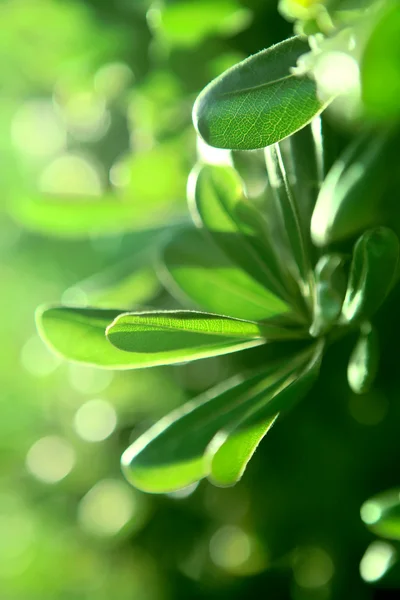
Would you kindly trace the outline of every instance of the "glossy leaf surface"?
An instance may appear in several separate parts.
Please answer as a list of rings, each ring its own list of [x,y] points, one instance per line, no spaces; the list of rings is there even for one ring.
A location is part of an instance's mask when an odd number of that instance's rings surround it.
[[[379,342],[377,332],[369,323],[362,324],[360,335],[351,355],[348,366],[347,375],[349,385],[354,393],[361,394],[368,392],[374,382],[378,370],[379,362]]]
[[[316,87],[314,81],[307,77],[299,77],[291,74],[291,68],[296,66],[297,59],[309,50],[308,45],[298,37],[293,37],[254,55],[225,72],[205,88],[196,101],[193,111],[193,121],[198,132],[208,144],[219,148],[242,149],[262,148],[281,140],[303,127],[323,108],[316,95]]]
[[[386,136],[378,136],[363,135],[348,147],[343,154],[333,165],[322,184],[312,217],[311,226],[312,241],[318,246],[322,246],[339,241],[355,235],[376,222],[381,223],[383,214],[382,198],[385,190],[384,183],[385,179],[383,175],[387,160],[388,142]]]
[[[313,321],[310,329],[310,333],[313,337],[317,337],[327,332],[335,323],[340,316],[345,295],[347,282],[343,267],[344,263],[344,259],[341,255],[335,254],[331,254],[322,256],[315,267],[315,285],[314,296]]]
[[[348,286],[342,309],[342,317],[345,322],[350,322],[367,319],[373,315],[385,299],[393,285],[399,258],[399,241],[396,235],[389,229],[384,226],[368,231],[361,236],[354,247],[353,257],[351,265]]]

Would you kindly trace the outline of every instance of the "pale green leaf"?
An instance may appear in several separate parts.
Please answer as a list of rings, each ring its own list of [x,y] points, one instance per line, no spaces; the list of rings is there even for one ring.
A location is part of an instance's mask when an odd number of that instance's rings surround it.
[[[193,171],[189,181],[189,204],[194,222],[209,231],[214,240],[234,263],[238,265],[261,284],[287,303],[288,295],[282,275],[280,265],[270,241],[261,228],[263,223],[255,208],[244,196],[241,179],[232,167],[204,166]]]
[[[298,37],[293,37],[254,55],[230,69],[208,85],[197,99],[193,111],[193,119],[196,129],[208,144],[219,148],[242,149],[250,149],[261,148],[279,141],[299,130],[313,119],[323,108],[317,97],[315,82],[307,77],[294,76],[291,71],[300,56],[310,50],[307,43]]]
[[[390,2],[382,3],[383,9],[374,22],[375,27],[367,42],[362,56],[361,67],[362,98],[365,109],[369,116],[385,122],[393,122],[400,118],[400,12],[397,0]]]
[[[250,11],[243,8],[234,0],[219,0],[217,4],[212,0],[188,0],[175,4],[167,4],[160,13],[154,16],[154,24],[156,33],[160,34],[171,46],[178,46],[191,47],[196,45],[212,34],[227,35],[233,35],[248,25],[251,15]],[[152,23],[152,13],[150,13],[150,23]]]
[[[161,271],[161,278],[171,293],[179,298],[179,290],[200,307],[208,311],[251,320],[262,320],[285,313],[288,309],[284,303],[244,271],[231,262],[223,252],[214,244],[212,239],[206,239],[202,233],[195,229],[185,229],[177,233],[165,248],[163,254],[163,267]]]
[[[352,352],[349,362],[347,372],[348,384],[355,394],[362,394],[368,392],[373,384],[378,370],[379,362],[379,341],[377,331],[367,322],[362,325],[359,338]]]
[[[387,538],[396,540],[400,540],[400,488],[395,488],[381,493],[371,498],[364,503],[361,508],[361,517],[364,522],[374,534]]]
[[[133,368],[131,355],[115,348],[107,339],[105,335],[106,327],[122,312],[118,310],[87,308],[77,308],[62,306],[51,306],[38,309],[36,319],[39,332],[42,338],[52,350],[67,359],[105,368],[118,369],[128,369]]]

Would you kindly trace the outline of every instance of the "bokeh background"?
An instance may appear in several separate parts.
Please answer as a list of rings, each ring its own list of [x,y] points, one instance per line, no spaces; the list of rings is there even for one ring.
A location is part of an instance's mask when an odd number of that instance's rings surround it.
[[[0,7],[0,176],[1,322],[0,513],[0,600],[150,600],[270,598],[274,600],[358,600],[397,597],[396,543],[377,551],[376,539],[361,522],[360,507],[369,496],[399,484],[399,383],[396,371],[399,294],[391,299],[391,318],[381,315],[381,328],[388,341],[380,384],[368,395],[356,398],[348,389],[345,377],[350,346],[344,343],[331,350],[314,393],[269,434],[254,457],[242,482],[232,489],[218,489],[206,482],[173,494],[150,496],[132,489],[120,473],[119,458],[126,446],[158,418],[235,370],[237,358],[212,359],[189,365],[118,373],[69,364],[49,353],[35,330],[34,311],[41,303],[59,301],[108,307],[178,306],[159,282],[153,267],[153,258],[167,231],[187,220],[185,194],[187,176],[200,151],[190,117],[195,96],[214,77],[243,58],[290,35],[293,27],[278,14],[275,0],[183,0],[159,2],[139,0],[2,0]],[[385,556],[393,567],[388,583],[376,575]],[[336,124],[344,142],[353,135]]]

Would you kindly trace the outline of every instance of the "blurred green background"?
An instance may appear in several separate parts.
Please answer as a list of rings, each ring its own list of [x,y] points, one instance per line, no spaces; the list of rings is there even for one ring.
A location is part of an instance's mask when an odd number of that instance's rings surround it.
[[[106,307],[177,306],[154,275],[153,259],[168,230],[187,220],[185,194],[187,176],[196,159],[196,139],[190,117],[195,96],[211,79],[241,59],[290,35],[293,27],[278,14],[275,0],[188,0],[165,2],[142,0],[3,0],[0,4],[0,69],[3,87],[0,99],[1,199],[0,229],[2,322],[0,451],[1,455],[0,519],[0,600],[152,600],[260,598],[306,600],[396,598],[396,580],[376,586],[373,567],[358,568],[373,537],[360,520],[360,506],[371,495],[399,484],[398,463],[399,382],[396,373],[399,293],[391,299],[393,322],[381,315],[381,327],[387,340],[381,384],[371,393],[358,398],[348,390],[345,375],[351,344],[335,346],[312,395],[267,436],[241,483],[231,489],[218,489],[205,482],[174,494],[151,496],[135,491],[122,477],[118,460],[126,446],[158,418],[235,370],[235,356],[175,367],[116,373],[66,363],[49,353],[36,334],[34,312],[39,303],[60,301]],[[396,563],[397,545],[388,545],[390,562]]]

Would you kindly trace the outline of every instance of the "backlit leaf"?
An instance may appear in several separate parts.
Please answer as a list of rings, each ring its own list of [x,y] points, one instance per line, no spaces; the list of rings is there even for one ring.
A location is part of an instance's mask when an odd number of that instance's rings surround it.
[[[196,129],[208,144],[219,148],[242,149],[250,149],[261,148],[277,142],[299,130],[324,108],[317,97],[315,82],[307,77],[299,77],[291,74],[291,68],[296,66],[297,59],[309,50],[308,44],[298,37],[293,37],[254,55],[225,72],[206,87],[197,99],[193,111],[193,119]]]
[[[118,310],[87,308],[78,308],[59,306],[38,309],[36,319],[39,332],[42,338],[50,347],[54,351],[67,359],[105,368],[120,369],[127,369],[132,368],[132,357],[114,347],[107,339],[105,335],[106,327],[122,312]]]
[[[298,333],[272,325],[253,322],[208,313],[180,310],[182,311],[159,311],[121,314],[107,329],[106,334],[114,346],[131,354],[133,364],[136,357],[140,366],[147,366],[178,363],[235,352],[260,345],[270,341],[304,336],[304,333]]]
[[[137,487],[143,490],[157,493],[172,491],[186,486],[208,475],[211,467],[209,457],[204,455],[210,443],[220,430],[232,423],[236,424],[247,414],[250,408],[266,401],[289,380],[299,364],[304,364],[304,354],[272,365],[262,373],[245,378],[238,376],[218,386],[174,411],[157,423],[130,446],[122,456],[122,466],[128,480]]]
[[[296,370],[282,384],[279,388],[272,390],[270,395],[250,407],[246,415],[238,422],[229,425],[218,433],[208,447],[206,455],[211,464],[211,472],[209,476],[213,483],[223,486],[234,485],[242,476],[259,443],[273,425],[279,413],[288,411],[308,393],[317,378],[321,363],[324,344],[319,342],[306,353]]]
[[[234,169],[230,167],[204,166],[193,171],[189,181],[189,204],[195,224],[205,228],[229,258],[265,287],[285,301],[289,300],[288,295],[280,270],[279,262],[271,245],[271,241],[256,228],[262,226],[262,219],[258,219],[257,211],[245,197],[240,178]]]
[[[288,310],[285,304],[244,271],[231,262],[223,252],[209,239],[196,229],[186,229],[177,233],[165,249],[163,255],[163,261],[164,267],[161,272],[162,279],[173,295],[177,287],[200,307],[208,311],[245,319],[256,320],[266,319],[283,313]]]

